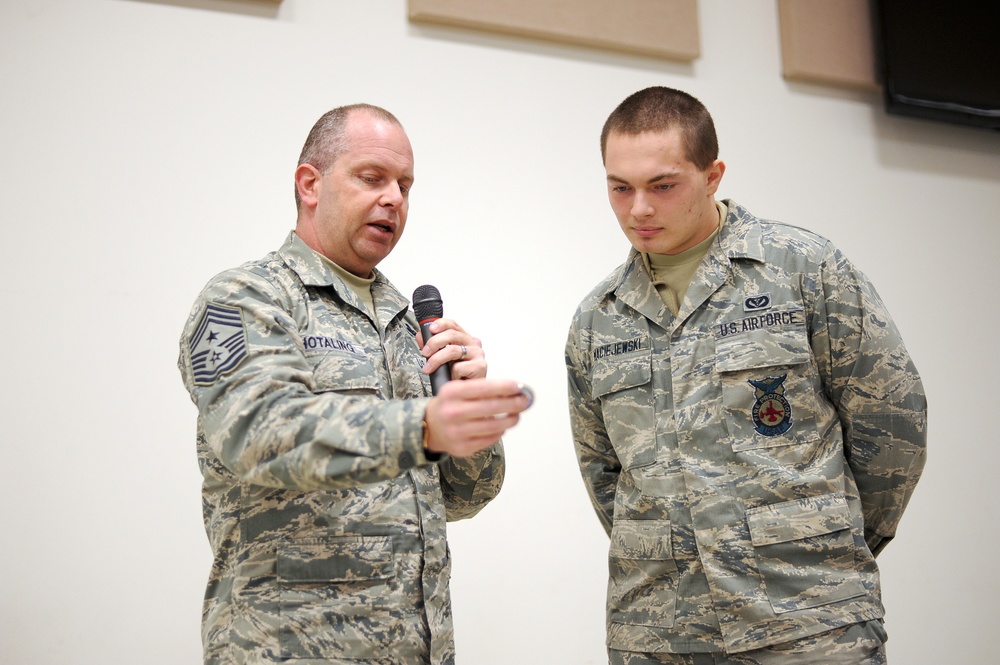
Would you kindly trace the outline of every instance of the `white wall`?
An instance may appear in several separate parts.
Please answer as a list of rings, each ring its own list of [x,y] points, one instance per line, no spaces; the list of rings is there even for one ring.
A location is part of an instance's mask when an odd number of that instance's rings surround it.
[[[508,480],[501,496],[476,519],[451,528],[458,657],[466,665],[602,664],[606,539],[590,509],[572,454],[565,404],[562,347],[570,316],[581,296],[623,259],[628,249],[606,202],[597,138],[603,119],[625,95],[654,83],[680,87],[700,97],[715,114],[727,171],[720,193],[763,215],[803,225],[831,237],[873,279],[891,309],[925,380],[931,406],[930,461],[896,540],[881,558],[893,663],[990,662],[1000,579],[996,559],[998,438],[995,434],[999,269],[1000,134],[885,116],[878,96],[788,83],[781,78],[776,7],[772,0],[700,0],[703,55],[690,65],[407,23],[405,0],[286,0],[279,6],[231,0],[0,0],[0,283],[3,419],[0,494],[0,662],[192,664],[200,659],[199,610],[211,555],[202,529],[192,407],[175,368],[178,335],[197,290],[213,273],[277,247],[293,223],[292,170],[311,122],[332,106],[361,100],[383,105],[401,117],[415,147],[417,176],[407,235],[383,267],[404,293],[425,282],[440,286],[447,312],[484,339],[493,375],[517,378],[535,387],[538,403],[507,438]]]

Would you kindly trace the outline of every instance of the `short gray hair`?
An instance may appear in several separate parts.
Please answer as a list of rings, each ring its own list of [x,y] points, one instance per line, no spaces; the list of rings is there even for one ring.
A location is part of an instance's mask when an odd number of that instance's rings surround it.
[[[339,156],[349,149],[346,133],[347,121],[353,111],[363,112],[401,127],[401,123],[392,113],[378,106],[361,103],[334,108],[319,118],[311,129],[303,146],[297,165],[310,164],[322,173],[326,172]],[[301,202],[296,186],[295,192],[296,209],[300,208]]]

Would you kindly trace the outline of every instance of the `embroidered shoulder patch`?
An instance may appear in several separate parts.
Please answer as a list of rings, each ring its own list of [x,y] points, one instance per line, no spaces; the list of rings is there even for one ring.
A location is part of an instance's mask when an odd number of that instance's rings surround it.
[[[749,380],[748,382],[754,387],[756,400],[751,413],[755,428],[759,434],[769,437],[778,436],[788,431],[792,424],[792,412],[791,405],[784,396],[784,388],[783,383],[788,375],[786,374],[779,377],[768,377],[762,380]]]
[[[239,307],[232,307],[209,303],[203,312],[194,333],[189,340],[189,353],[193,371],[194,385],[211,385],[222,375],[236,368],[247,355],[247,340],[242,311]]]

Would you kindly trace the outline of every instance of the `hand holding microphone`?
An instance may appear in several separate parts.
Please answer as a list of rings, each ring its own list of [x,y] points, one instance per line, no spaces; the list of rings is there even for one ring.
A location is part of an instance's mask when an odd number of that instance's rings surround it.
[[[443,452],[458,457],[470,455],[495,443],[505,430],[517,423],[519,414],[530,406],[533,399],[530,389],[514,381],[486,379],[487,364],[480,340],[471,336],[453,320],[443,318],[443,307],[440,294],[434,286],[427,285],[416,288],[413,295],[413,309],[420,327],[418,340],[427,359],[424,369],[430,376],[433,397],[428,404],[424,417],[427,428],[427,448],[434,452]],[[449,381],[454,376],[462,381]]]
[[[431,285],[422,285],[415,290],[413,296],[413,309],[419,325],[422,347],[426,350],[427,344],[435,334],[431,329],[432,324],[443,317],[443,304],[438,289]],[[439,366],[431,371],[430,378],[433,395],[437,395],[442,387],[451,377],[451,362],[442,362]],[[463,352],[462,360],[467,353],[467,346],[462,346]],[[429,354],[433,356],[433,348]]]
[[[414,290],[413,307],[420,329],[418,340],[427,361],[424,371],[431,375],[432,394],[437,394],[445,382],[453,378],[466,379],[486,377],[487,364],[480,340],[470,335],[453,320],[442,318],[443,310],[440,294],[434,286],[426,285]]]

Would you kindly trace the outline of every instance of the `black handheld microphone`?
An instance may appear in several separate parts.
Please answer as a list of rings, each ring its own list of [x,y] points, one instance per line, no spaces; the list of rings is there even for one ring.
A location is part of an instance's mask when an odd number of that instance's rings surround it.
[[[422,337],[425,345],[433,334],[429,328],[431,323],[443,316],[443,306],[440,294],[436,287],[429,285],[423,285],[415,289],[412,300],[414,313],[419,324]],[[432,395],[437,395],[441,387],[450,379],[451,369],[451,362],[439,366],[430,376]]]

